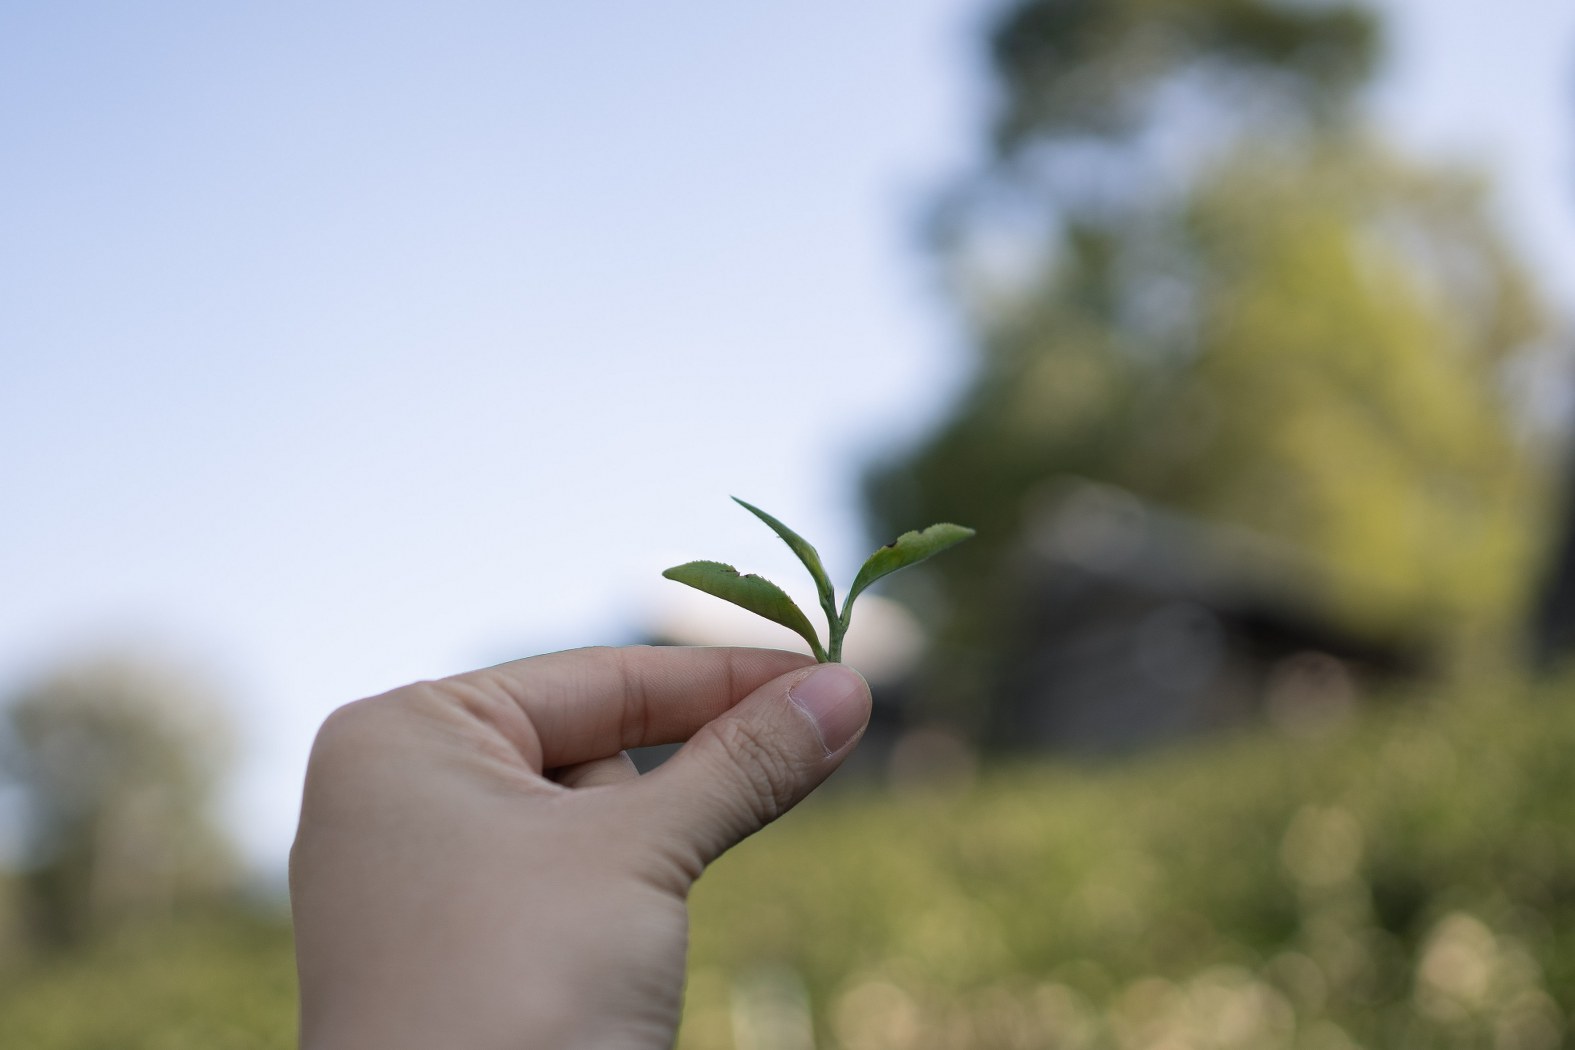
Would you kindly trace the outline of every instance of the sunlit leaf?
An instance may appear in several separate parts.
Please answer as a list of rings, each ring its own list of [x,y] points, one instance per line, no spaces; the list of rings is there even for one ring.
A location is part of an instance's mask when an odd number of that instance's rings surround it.
[[[778,586],[758,575],[741,573],[731,565],[712,561],[694,561],[670,568],[663,572],[664,577],[687,585],[732,603],[792,630],[806,640],[818,661],[826,662],[826,655],[808,618],[792,599]]]
[[[855,597],[875,581],[898,570],[925,560],[973,536],[976,530],[949,523],[940,523],[928,527],[921,531],[911,531],[903,534],[871,555],[860,569],[848,594],[844,615]]]

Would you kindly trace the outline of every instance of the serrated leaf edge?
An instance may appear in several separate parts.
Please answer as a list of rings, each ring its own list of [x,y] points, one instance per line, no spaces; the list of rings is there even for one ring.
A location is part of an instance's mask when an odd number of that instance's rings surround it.
[[[807,642],[818,662],[827,662],[827,656],[808,617],[789,594],[781,587],[765,577],[754,573],[744,573],[731,564],[712,560],[700,559],[670,567],[661,573],[664,578],[680,583],[726,602],[794,632]],[[752,579],[770,588],[783,600],[799,622],[790,623],[742,603],[734,598],[672,574],[689,567],[704,567],[710,570],[722,570],[741,580]]]

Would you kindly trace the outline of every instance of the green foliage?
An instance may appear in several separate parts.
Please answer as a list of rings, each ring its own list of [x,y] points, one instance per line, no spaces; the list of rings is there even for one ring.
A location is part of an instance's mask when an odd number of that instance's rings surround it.
[[[1004,95],[994,137],[1002,153],[1019,153],[1050,136],[1083,135],[1121,136],[1141,130],[1157,93],[1180,77],[1207,73],[1223,88],[1252,86],[1259,98],[1238,94],[1237,106],[1260,105],[1267,94],[1280,112],[1312,116],[1339,110],[1371,72],[1377,58],[1378,32],[1373,14],[1353,4],[1294,5],[1260,0],[1029,0],[1008,7],[991,34],[991,55]]]
[[[1575,716],[1563,689],[1484,688],[1479,698],[1415,696],[1319,740],[1247,734],[1104,770],[1033,767],[1003,768],[975,785],[869,798],[817,799],[725,857],[704,876],[692,896],[695,926],[683,1050],[726,1050],[748,1010],[807,1010],[821,1047],[914,1049],[1059,1047],[1107,1050],[1172,1045],[1219,1048],[1567,1046],[1567,1022],[1575,1013],[1575,833]]]
[[[1311,569],[1291,598],[1335,630],[1440,653],[1500,655],[1513,649],[1546,505],[1543,478],[1506,396],[1505,367],[1549,332],[1529,276],[1491,218],[1480,180],[1403,161],[1366,135],[1351,103],[1377,52],[1373,21],[1348,5],[1290,5],[1250,0],[1020,0],[1005,12],[991,41],[1000,94],[999,140],[986,170],[942,203],[938,246],[978,352],[971,384],[929,435],[872,468],[865,486],[873,533],[966,510],[982,539],[922,574],[932,586],[913,588],[941,627],[918,703],[955,714],[985,709],[1007,668],[1003,640],[1019,637],[1018,565],[1068,478],[1091,479],[1212,524],[1245,528],[1297,554]]]
[[[754,574],[744,575],[728,564],[706,561],[691,562],[665,570],[663,576],[730,602],[791,629],[807,641],[818,662],[840,661],[843,640],[850,624],[854,599],[869,585],[890,573],[925,560],[975,534],[972,529],[950,524],[933,525],[920,532],[905,533],[870,556],[859,571],[840,612],[830,580],[814,547],[776,518],[734,496],[734,500],[773,529],[812,574],[829,626],[829,644],[823,649],[805,614],[780,587]]]

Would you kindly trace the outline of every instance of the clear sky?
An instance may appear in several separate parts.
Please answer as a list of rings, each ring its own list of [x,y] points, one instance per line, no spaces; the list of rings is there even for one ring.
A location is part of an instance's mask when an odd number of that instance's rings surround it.
[[[925,266],[916,229],[927,197],[972,158],[984,110],[976,32],[984,7],[968,0],[751,5],[683,0],[662,4],[6,4],[0,17],[0,689],[101,644],[147,645],[198,665],[223,684],[247,746],[227,815],[249,858],[270,870],[283,864],[310,734],[333,705],[405,682],[560,646],[629,640],[672,591],[658,571],[692,557],[725,557],[792,580],[791,555],[725,497],[734,492],[771,509],[813,539],[844,579],[867,551],[855,507],[857,469],[881,449],[923,430],[958,384],[966,358]],[[1394,61],[1377,97],[1383,122],[1413,148],[1478,163],[1501,179],[1503,214],[1567,310],[1575,300],[1575,8],[1562,0],[1392,0]]]

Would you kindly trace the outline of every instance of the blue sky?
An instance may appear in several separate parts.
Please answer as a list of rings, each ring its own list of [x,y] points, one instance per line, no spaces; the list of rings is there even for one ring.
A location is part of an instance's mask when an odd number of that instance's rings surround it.
[[[725,497],[735,492],[774,511],[817,542],[843,578],[866,552],[854,498],[859,465],[935,419],[967,361],[925,265],[916,230],[926,198],[974,156],[985,96],[974,32],[983,8],[965,0],[653,5],[594,1],[580,4],[5,5],[0,15],[0,593],[0,687],[102,645],[142,645],[196,664],[222,684],[248,745],[226,813],[249,858],[270,869],[283,864],[310,734],[333,705],[405,682],[551,648],[628,639],[672,594],[659,569],[690,557],[727,557],[790,581],[790,554]],[[1481,165],[1500,179],[1502,213],[1566,310],[1575,302],[1575,9],[1554,0],[1478,4],[1392,0],[1394,62],[1375,99],[1383,124],[1415,150]]]

